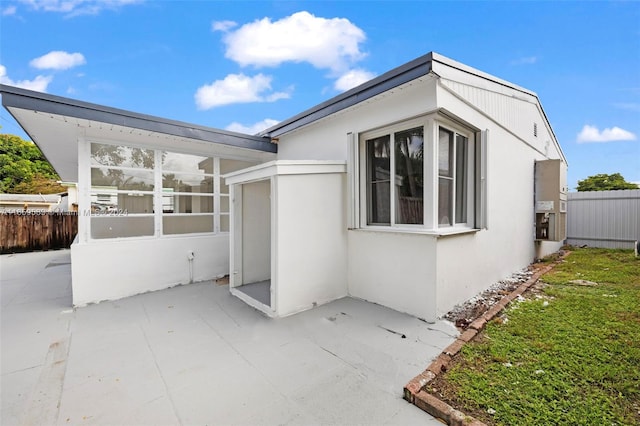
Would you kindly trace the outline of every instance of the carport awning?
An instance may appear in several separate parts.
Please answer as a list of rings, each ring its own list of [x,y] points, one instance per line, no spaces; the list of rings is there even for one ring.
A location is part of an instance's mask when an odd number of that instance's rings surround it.
[[[63,180],[76,182],[78,173],[78,147],[77,142],[79,138],[114,141],[152,148],[176,150],[188,153],[217,156],[258,162],[273,160],[278,147],[267,138],[254,136],[180,122],[84,102],[0,84],[3,105],[38,146]]]

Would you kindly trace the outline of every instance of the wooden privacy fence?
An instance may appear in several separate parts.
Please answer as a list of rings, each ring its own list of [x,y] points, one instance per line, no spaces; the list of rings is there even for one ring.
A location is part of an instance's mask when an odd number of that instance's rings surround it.
[[[635,241],[640,240],[640,190],[631,190],[593,191],[572,193],[568,193],[567,216],[567,244],[579,246],[585,245],[593,247],[633,249]]]
[[[54,249],[69,248],[77,233],[78,223],[77,212],[38,212],[30,211],[28,212],[8,213],[0,212],[0,253],[7,253]]]

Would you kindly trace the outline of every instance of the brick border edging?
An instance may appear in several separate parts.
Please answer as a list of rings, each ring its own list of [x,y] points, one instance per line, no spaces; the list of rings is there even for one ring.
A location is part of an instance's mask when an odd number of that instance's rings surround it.
[[[566,250],[556,261],[534,273],[528,280],[509,294],[503,297],[481,316],[475,319],[469,326],[455,341],[442,351],[438,357],[420,374],[407,383],[404,388],[403,394],[404,399],[437,418],[446,421],[448,425],[457,426],[486,426],[484,423],[456,409],[450,405],[424,390],[425,386],[432,381],[441,373],[447,370],[449,364],[454,356],[460,352],[464,344],[475,338],[478,333],[512,301],[521,295],[538,281],[540,277],[551,270],[571,252]]]

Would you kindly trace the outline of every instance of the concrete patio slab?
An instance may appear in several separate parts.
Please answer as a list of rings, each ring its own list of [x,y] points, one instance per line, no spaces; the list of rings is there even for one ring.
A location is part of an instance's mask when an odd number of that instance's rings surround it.
[[[402,399],[403,386],[458,336],[455,328],[447,322],[428,324],[413,317],[361,300],[345,298],[284,319],[270,319],[229,294],[227,286],[203,282],[72,310],[69,250],[0,256],[1,341],[1,424],[174,425],[243,425],[358,424],[439,425],[438,421]]]

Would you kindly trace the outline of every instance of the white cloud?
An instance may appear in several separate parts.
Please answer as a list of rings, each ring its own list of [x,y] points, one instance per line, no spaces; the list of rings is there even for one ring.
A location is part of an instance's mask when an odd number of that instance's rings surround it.
[[[631,140],[636,140],[636,135],[628,131],[615,126],[611,128],[606,128],[601,131],[595,126],[585,125],[581,131],[577,136],[577,143],[604,142],[620,141]]]
[[[536,56],[529,56],[525,57],[521,57],[511,61],[510,64],[513,65],[529,65],[537,63],[537,62],[539,58]]]
[[[236,27],[238,25],[236,22],[232,21],[224,20],[226,21],[214,21],[212,24],[212,30],[215,31],[227,32],[228,31],[232,28]]]
[[[339,91],[346,91],[374,78],[375,74],[365,70],[361,69],[354,69],[348,71],[339,78],[338,78],[334,84],[334,88]]]
[[[30,65],[38,69],[46,69],[63,70],[85,64],[87,59],[80,53],[70,53],[62,51],[52,51],[42,56],[34,59],[30,61]]]
[[[28,80],[14,81],[8,76],[6,71],[6,67],[0,65],[0,84],[4,84],[8,85],[22,88],[42,92],[46,92],[48,86],[54,77],[51,76],[44,76],[40,75],[32,80]]]
[[[290,87],[287,92],[278,92],[270,93],[272,77],[264,75],[260,73],[252,77],[246,75],[242,74],[229,74],[222,80],[217,80],[210,84],[201,86],[194,95],[196,104],[199,109],[208,109],[219,106],[236,103],[263,102],[273,102],[280,99],[289,98],[291,89]]]
[[[635,112],[640,112],[640,103],[613,103],[614,107]]]
[[[16,6],[14,5],[10,5],[3,9],[2,10],[2,16],[8,16],[15,15],[17,10]]]
[[[67,18],[81,15],[95,15],[106,9],[112,10],[116,10],[123,6],[139,3],[145,0],[18,0],[22,3],[29,6],[32,10],[39,11],[65,13]]]
[[[360,49],[360,44],[364,42],[366,37],[364,32],[345,18],[336,18],[328,19],[314,16],[306,11],[302,11],[274,22],[269,17],[243,25],[235,31],[227,32],[223,39],[226,46],[226,57],[243,66],[253,65],[259,67],[270,66],[274,67],[286,62],[307,62],[320,69],[329,69],[336,73],[342,73],[353,63],[362,59],[365,55]]]
[[[280,121],[268,118],[261,121],[248,126],[242,124],[237,122],[232,123],[226,127],[226,130],[253,135],[257,134],[277,124]]]

